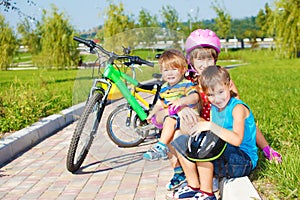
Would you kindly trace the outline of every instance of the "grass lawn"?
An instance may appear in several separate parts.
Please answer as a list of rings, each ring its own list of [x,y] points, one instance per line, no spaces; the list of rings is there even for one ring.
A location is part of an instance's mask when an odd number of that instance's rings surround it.
[[[0,94],[0,133],[11,132],[21,129],[37,121],[41,118],[56,113],[65,108],[71,106],[71,99],[74,82],[76,76],[77,70],[59,71],[33,70],[22,70],[18,71],[0,71],[0,85],[1,89]]]
[[[229,60],[234,59],[239,60],[238,63],[248,63],[238,67],[230,69],[230,73],[238,89],[242,100],[249,105],[255,116],[258,125],[273,148],[279,151],[283,156],[283,164],[277,165],[267,162],[263,157],[261,152],[259,152],[260,159],[257,167],[250,178],[256,186],[263,197],[267,199],[298,199],[300,195],[300,161],[298,153],[300,149],[299,145],[300,141],[299,137],[300,111],[299,107],[300,103],[300,89],[299,85],[300,75],[300,59],[288,60],[282,60],[276,59],[275,53],[270,51],[248,51],[238,51],[227,53],[221,53],[218,64],[223,65],[229,65],[233,64]],[[24,71],[0,71],[0,84],[1,88],[0,93],[0,132],[15,131],[35,122],[40,118],[56,113],[72,105],[74,93],[74,91],[80,91],[79,82],[90,76],[91,72],[82,70],[53,71],[37,70],[28,70]],[[150,78],[152,73],[158,72],[157,65],[155,68],[143,67],[141,72],[137,70],[139,80],[145,80]],[[90,88],[90,84],[86,84],[86,89]]]
[[[274,59],[273,52],[261,51],[242,55],[243,59],[248,65],[238,67],[229,71],[239,91],[241,97],[251,108],[254,114],[258,126],[262,131],[264,135],[273,148],[279,151],[283,157],[283,163],[279,165],[271,164],[265,161],[260,151],[260,159],[258,165],[252,178],[260,193],[267,199],[298,199],[300,196],[300,161],[298,153],[300,149],[299,145],[300,141],[299,137],[300,111],[299,107],[300,103],[300,89],[299,85],[300,75],[300,59],[290,60],[280,60]],[[238,54],[242,52],[235,52]]]

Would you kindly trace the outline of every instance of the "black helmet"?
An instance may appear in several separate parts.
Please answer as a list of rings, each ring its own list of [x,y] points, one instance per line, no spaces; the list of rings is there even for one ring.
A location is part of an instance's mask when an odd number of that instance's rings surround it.
[[[225,142],[217,136],[210,131],[204,131],[202,132],[197,134],[193,134],[189,139],[187,145],[188,148],[186,154],[189,159],[193,161],[211,161],[217,159],[224,152],[227,143]]]

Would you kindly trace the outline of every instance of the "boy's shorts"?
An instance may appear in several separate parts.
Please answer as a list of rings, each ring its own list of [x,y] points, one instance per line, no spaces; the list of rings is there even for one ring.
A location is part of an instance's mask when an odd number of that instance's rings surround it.
[[[227,143],[227,146],[225,150],[221,156],[217,159],[211,162],[214,164],[214,174],[215,176],[220,178],[224,177],[229,178],[233,178],[245,176],[248,176],[252,170],[252,165],[253,167],[251,160],[248,155],[244,152],[238,147],[233,146]],[[173,142],[172,140],[171,145],[175,148],[178,153],[182,155],[185,159],[189,159],[186,156],[187,144],[189,137],[190,136],[186,134],[178,136]],[[189,160],[191,162],[195,162],[190,160]]]

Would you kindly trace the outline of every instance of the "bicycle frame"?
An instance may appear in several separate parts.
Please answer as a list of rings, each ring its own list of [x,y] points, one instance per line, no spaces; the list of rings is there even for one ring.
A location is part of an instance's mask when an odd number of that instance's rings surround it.
[[[140,97],[142,96],[138,94],[138,92],[142,92],[152,94],[154,94],[152,95],[156,94],[156,90],[155,89],[153,90],[147,90],[140,88],[137,87],[130,93],[140,102],[148,109],[150,108],[150,104],[142,97]]]
[[[138,86],[139,82],[128,75],[114,68],[113,64],[108,64],[105,68],[101,79],[95,79],[92,87],[90,93],[90,97],[94,92],[95,90],[99,90],[99,87],[97,87],[98,83],[103,83],[107,85],[107,89],[105,90],[104,99],[108,99],[107,98],[112,86],[111,82],[107,81],[107,79],[112,81],[117,87],[139,117],[142,121],[146,119],[147,118],[147,114],[141,106],[137,101],[135,97],[130,91],[127,87],[123,80],[125,80],[129,82],[135,86],[136,87]]]

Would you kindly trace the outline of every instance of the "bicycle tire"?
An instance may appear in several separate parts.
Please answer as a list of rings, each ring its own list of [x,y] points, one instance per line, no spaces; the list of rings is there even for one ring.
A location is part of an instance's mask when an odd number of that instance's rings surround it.
[[[91,146],[99,125],[105,106],[105,101],[103,101],[103,94],[99,92],[95,92],[87,103],[74,131],[68,151],[67,155],[67,159],[66,163],[68,171],[74,173],[79,169],[87,155]]]
[[[143,142],[145,138],[137,133],[134,129],[142,123],[135,111],[126,103],[125,104],[119,105],[116,109],[112,111],[108,117],[106,127],[109,138],[117,145],[120,147],[133,147],[137,146]],[[129,118],[128,113],[131,112],[131,116]],[[148,135],[149,131],[148,131],[143,135]],[[126,123],[129,122],[130,124]]]

